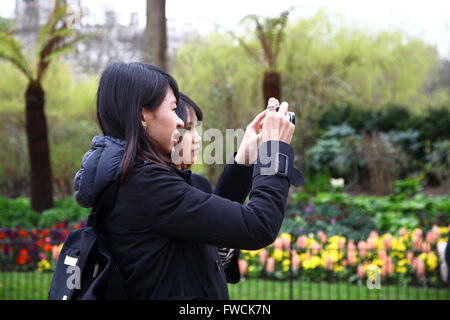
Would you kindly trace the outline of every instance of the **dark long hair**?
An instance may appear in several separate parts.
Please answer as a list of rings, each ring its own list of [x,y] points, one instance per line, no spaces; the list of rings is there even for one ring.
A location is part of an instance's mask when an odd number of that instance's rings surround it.
[[[126,142],[124,154],[122,159],[120,177],[122,183],[125,179],[127,174],[132,167],[135,160],[149,160],[164,166],[174,167],[169,155],[162,151],[148,134],[142,125],[141,116],[142,108],[152,111],[156,110],[164,99],[169,88],[171,88],[177,100],[177,105],[179,100],[179,92],[177,83],[173,77],[155,66],[143,63],[135,62],[131,63],[115,63],[108,66],[102,74],[97,94],[97,119],[103,133],[105,135],[121,139]]]
[[[181,92],[179,94],[179,101],[177,107],[175,111],[178,117],[183,121],[186,126],[188,118],[188,113],[192,115],[192,111],[194,111],[197,117],[198,121],[202,121],[203,117],[203,114],[201,110],[196,103],[185,94]]]
[[[202,121],[203,117],[203,114],[200,108],[195,102],[186,95],[184,93],[180,92],[179,101],[175,110],[176,113],[178,117],[182,120],[185,125],[186,130],[187,129],[188,123],[188,114],[191,114],[191,120],[193,112],[196,114],[198,121]],[[182,165],[182,169],[189,169],[193,166],[190,164],[186,165]]]

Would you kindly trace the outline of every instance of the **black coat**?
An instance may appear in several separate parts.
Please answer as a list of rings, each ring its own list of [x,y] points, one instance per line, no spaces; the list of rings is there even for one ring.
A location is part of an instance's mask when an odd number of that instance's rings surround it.
[[[228,183],[232,186],[238,186],[238,188],[230,188],[230,192],[226,195],[224,191],[220,192],[228,199],[233,201],[237,201],[242,204],[244,203],[245,199],[249,192],[251,187],[253,166],[248,167],[244,166],[233,166],[239,170],[233,170],[235,174],[236,180],[235,182],[231,181]],[[238,283],[240,279],[240,273],[238,263],[240,252],[239,248],[233,248],[234,252],[228,266],[224,269],[227,282],[232,283]],[[188,182],[191,185],[207,193],[215,193],[209,181],[201,175],[194,173],[192,173]],[[227,173],[230,167],[228,166],[220,177],[229,179],[233,178],[233,175]],[[224,182],[220,182],[217,186],[223,186]]]
[[[218,299],[229,299],[226,278],[216,247],[251,249],[260,249],[272,243],[277,236],[283,219],[290,183],[298,185],[304,183],[303,176],[293,167],[294,153],[290,145],[281,142],[279,152],[285,155],[280,162],[280,171],[287,171],[287,175],[279,174],[263,174],[261,169],[270,166],[274,161],[264,165],[259,157],[257,163],[251,167],[234,164],[226,164],[213,194],[202,191],[192,185],[190,170],[174,170],[151,163],[143,166],[129,175],[119,189],[114,209],[104,220],[107,244],[124,278],[128,296],[132,299],[190,299],[195,298]],[[107,137],[96,137],[99,141],[93,141],[90,155],[83,158],[82,167],[75,179],[76,199],[84,206],[94,205],[97,197],[89,197],[90,194],[102,194],[94,188],[107,188],[109,181],[114,181],[119,170],[106,159],[113,157],[113,163],[117,163],[123,145]],[[249,204],[242,205],[250,187],[243,183],[243,175],[253,176]]]

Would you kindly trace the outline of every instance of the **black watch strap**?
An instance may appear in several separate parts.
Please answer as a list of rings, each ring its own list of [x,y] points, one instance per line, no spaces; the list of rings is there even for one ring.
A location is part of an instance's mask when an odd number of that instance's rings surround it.
[[[253,173],[253,177],[260,175],[276,175],[287,178],[290,184],[297,186],[303,185],[306,182],[301,172],[293,166],[294,158],[294,151],[291,145],[284,142],[271,140],[264,143],[260,146],[257,162],[254,167]]]

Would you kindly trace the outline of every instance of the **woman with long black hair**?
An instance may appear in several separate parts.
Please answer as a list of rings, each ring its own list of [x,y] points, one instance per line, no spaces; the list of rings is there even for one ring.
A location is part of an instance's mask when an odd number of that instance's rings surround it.
[[[275,110],[276,102],[259,115],[247,126],[244,137],[234,158],[236,165],[252,165],[252,183],[249,202],[245,205],[227,198],[231,183],[229,177],[235,177],[233,165],[223,170],[214,194],[204,192],[189,184],[190,171],[177,169],[171,158],[174,148],[179,142],[180,130],[185,125],[175,112],[179,99],[178,85],[171,76],[154,66],[142,63],[116,63],[109,66],[102,74],[97,95],[97,117],[104,136],[94,137],[91,150],[87,152],[75,177],[76,200],[84,207],[93,207],[107,188],[119,178],[121,183],[113,209],[103,220],[104,238],[124,279],[127,296],[131,299],[229,299],[226,278],[217,251],[208,250],[209,246],[248,249],[259,249],[271,244],[278,234],[283,218],[290,184],[299,185],[305,182],[300,172],[293,167],[294,152],[290,144],[295,127],[287,118],[288,104],[283,103]],[[251,152],[253,144],[262,143],[256,156]]]
[[[202,139],[197,129],[201,124],[203,120],[203,113],[200,107],[188,96],[180,92],[179,102],[176,111],[177,116],[183,121],[184,125],[180,142],[177,146],[179,151],[180,161],[177,165],[177,169],[182,170],[190,170],[193,164],[197,161]],[[221,194],[228,199],[243,204],[251,188],[253,168],[252,165],[239,164],[234,161],[230,161],[226,166],[220,178],[227,179],[228,183],[221,181],[217,184],[218,187],[229,186],[228,192],[221,191]],[[238,262],[240,252],[239,248],[218,248],[211,246],[201,246],[204,248],[210,247],[211,254],[214,255],[217,248],[226,277],[228,283],[236,283],[240,281],[240,276]],[[189,180],[187,182],[193,186],[207,193],[215,193],[209,181],[203,175],[192,173]],[[235,152],[233,156],[237,156]]]

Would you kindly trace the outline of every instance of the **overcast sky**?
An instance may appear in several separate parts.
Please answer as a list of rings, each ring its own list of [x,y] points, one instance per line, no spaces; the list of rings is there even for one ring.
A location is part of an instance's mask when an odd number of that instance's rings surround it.
[[[437,45],[441,56],[450,57],[450,1],[442,0],[378,0],[374,1],[364,0],[188,0],[166,0],[166,15],[170,24],[180,29],[186,23],[205,34],[214,28],[211,20],[229,29],[236,29],[240,20],[247,14],[256,14],[266,16],[277,15],[282,11],[292,6],[298,6],[291,14],[290,18],[303,17],[309,17],[315,14],[320,7],[325,7],[331,12],[338,12],[349,24],[375,30],[383,29],[388,30],[397,29],[404,30],[411,34],[422,38],[431,44]],[[82,6],[86,6],[89,11],[89,15],[86,19],[88,23],[103,23],[105,10],[116,10],[119,21],[124,24],[129,24],[131,12],[139,12],[139,23],[143,28],[145,24],[146,0],[81,0]],[[0,0],[0,16],[7,17],[13,17],[15,4],[15,0]]]

